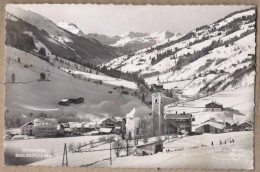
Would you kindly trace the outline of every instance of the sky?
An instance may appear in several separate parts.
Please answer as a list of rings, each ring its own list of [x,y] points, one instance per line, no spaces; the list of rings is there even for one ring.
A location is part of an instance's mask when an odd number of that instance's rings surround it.
[[[18,6],[21,8],[35,12],[51,20],[56,23],[63,21],[76,24],[85,34],[92,33],[96,33],[108,35],[120,35],[130,31],[137,32],[145,32],[149,33],[167,31],[175,33],[179,32],[183,34],[188,32],[198,27],[206,24],[210,24],[234,11],[249,8],[249,6],[205,6],[207,5],[199,6],[181,6],[159,5],[141,5],[137,6],[131,5],[116,5],[78,4],[23,4]]]

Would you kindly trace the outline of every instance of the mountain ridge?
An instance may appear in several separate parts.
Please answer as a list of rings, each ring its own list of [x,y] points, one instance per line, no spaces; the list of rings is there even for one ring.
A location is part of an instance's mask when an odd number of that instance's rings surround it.
[[[235,88],[238,86],[254,84],[255,66],[255,22],[256,16],[254,7],[248,9],[233,13],[209,25],[199,27],[175,40],[169,40],[163,43],[152,46],[138,51],[129,56],[129,55],[122,56],[104,64],[107,68],[112,68],[126,72],[135,72],[142,76],[149,85],[161,83],[168,89],[182,89],[185,96],[197,96],[218,91]]]

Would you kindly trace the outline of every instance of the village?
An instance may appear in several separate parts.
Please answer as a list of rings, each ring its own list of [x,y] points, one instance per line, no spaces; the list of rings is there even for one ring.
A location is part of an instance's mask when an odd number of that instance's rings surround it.
[[[245,121],[241,123],[231,123],[227,121],[215,119],[213,116],[199,124],[196,121],[196,116],[191,113],[176,111],[173,113],[164,113],[164,107],[172,102],[171,98],[164,96],[162,87],[157,87],[158,92],[152,93],[152,109],[151,113],[145,114],[140,108],[134,108],[123,117],[106,117],[86,122],[83,121],[79,122],[74,122],[58,123],[57,119],[46,117],[40,117],[26,123],[19,128],[20,133],[5,135],[5,140],[15,140],[39,138],[58,137],[88,136],[99,135],[117,135],[122,139],[142,139],[152,137],[157,137],[171,135],[183,137],[187,135],[191,136],[206,133],[218,134],[223,133],[241,131],[253,131],[253,123],[250,121]],[[234,109],[226,107],[215,101],[205,104],[203,111],[208,114],[226,111],[234,111]],[[62,106],[69,106],[71,103],[78,104],[84,103],[84,97],[80,97],[78,98],[71,98],[61,99],[58,104]]]

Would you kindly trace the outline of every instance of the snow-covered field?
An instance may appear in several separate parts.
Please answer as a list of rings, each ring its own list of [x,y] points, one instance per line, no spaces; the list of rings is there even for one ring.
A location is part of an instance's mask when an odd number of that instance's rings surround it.
[[[76,146],[80,143],[81,145],[90,143],[88,142],[91,141],[96,141],[99,137],[103,137],[99,135],[100,136],[83,136],[71,137],[51,138],[41,138],[37,139],[17,140],[5,141],[4,145],[5,149],[5,159],[9,159],[7,163],[14,164],[15,164],[15,161],[19,161],[19,158],[15,158],[15,154],[20,153],[31,153],[28,151],[33,150],[36,150],[31,152],[32,153],[37,153],[37,150],[42,150],[41,153],[46,154],[53,155],[54,157],[62,155],[64,148],[64,144],[66,143],[68,148],[69,144],[74,144],[74,146]],[[24,163],[27,164],[34,162],[40,159],[36,159],[24,158],[26,162]],[[24,151],[24,150],[30,150],[25,152]]]
[[[220,92],[210,96],[191,101],[180,103],[177,106],[173,104],[167,105],[165,108],[165,113],[175,113],[176,111],[181,112],[185,111],[187,113],[191,113],[195,118],[194,124],[199,124],[207,120],[211,117],[215,117],[217,119],[225,121],[232,123],[241,123],[247,120],[254,121],[254,86],[243,87],[238,89],[225,91]],[[212,112],[210,113],[205,111],[205,105],[213,101],[217,101],[215,102],[222,104],[224,108],[232,108],[235,110],[231,111]]]
[[[173,169],[182,168],[196,168],[211,169],[215,168],[222,169],[252,169],[254,160],[253,159],[253,131],[248,132],[242,132],[218,134],[202,134],[204,135],[186,137],[169,143],[164,143],[165,150],[168,149],[173,152],[166,153],[165,151],[154,155],[148,156],[133,156],[133,155],[126,157],[114,158],[111,166],[108,161],[101,161],[93,166],[100,167],[125,168],[175,168]],[[230,143],[230,139],[234,139],[234,143]],[[213,142],[214,146],[211,146],[211,142]],[[219,144],[221,139],[222,145]],[[226,144],[223,143],[226,139]]]
[[[104,83],[116,86],[124,86],[125,88],[136,89],[138,88],[136,84],[136,83],[120,79],[107,76],[103,75],[99,75],[91,73],[83,72],[81,71],[71,70],[63,68],[63,70],[72,74],[81,75],[85,77],[85,78],[89,78],[93,80],[100,80]]]

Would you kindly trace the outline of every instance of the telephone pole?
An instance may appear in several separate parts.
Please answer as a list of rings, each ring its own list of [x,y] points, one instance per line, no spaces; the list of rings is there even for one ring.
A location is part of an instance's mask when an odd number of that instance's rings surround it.
[[[112,154],[111,145],[112,139],[110,139],[110,165],[112,165]]]
[[[65,142],[64,147],[63,156],[62,165],[63,166],[68,166],[68,162],[67,153],[67,147]]]
[[[127,147],[127,157],[129,154],[129,149],[128,146],[129,148],[128,143],[128,139],[126,139]]]

